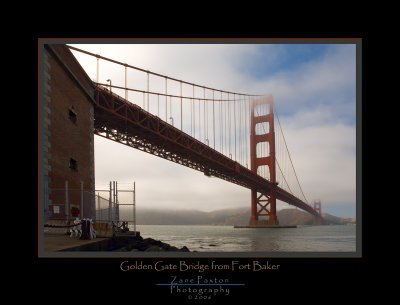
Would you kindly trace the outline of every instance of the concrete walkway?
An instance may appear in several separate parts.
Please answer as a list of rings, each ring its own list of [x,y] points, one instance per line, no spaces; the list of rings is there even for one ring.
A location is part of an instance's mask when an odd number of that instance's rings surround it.
[[[53,233],[44,233],[44,251],[59,251],[70,248],[89,244],[94,243],[101,242],[99,241],[110,239],[108,238],[97,238],[90,240],[81,240],[76,237],[69,237],[69,235]]]

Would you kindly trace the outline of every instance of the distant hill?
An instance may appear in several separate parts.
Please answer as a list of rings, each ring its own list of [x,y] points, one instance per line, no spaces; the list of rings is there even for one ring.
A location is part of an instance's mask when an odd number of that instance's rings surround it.
[[[305,211],[294,209],[285,209],[277,212],[277,216],[281,225],[313,225],[313,216]],[[349,223],[355,223],[355,219],[338,217],[326,213],[322,213],[322,219],[323,217],[322,225],[343,225]]]
[[[313,216],[310,214],[306,212],[300,210],[294,209],[286,209],[282,210],[278,210],[277,215],[280,225],[312,225],[313,223]]]
[[[136,218],[138,226],[146,224],[151,225],[246,225],[249,223],[250,215],[250,208],[232,208],[206,212],[195,210],[171,210],[149,209],[136,209]],[[285,209],[277,211],[277,215],[280,225],[313,225],[313,216],[306,212],[295,209]],[[340,224],[355,223],[355,219],[338,217],[329,214],[323,213],[323,225],[336,224]],[[125,217],[122,210],[120,213],[121,218]],[[131,213],[129,215],[131,218]]]

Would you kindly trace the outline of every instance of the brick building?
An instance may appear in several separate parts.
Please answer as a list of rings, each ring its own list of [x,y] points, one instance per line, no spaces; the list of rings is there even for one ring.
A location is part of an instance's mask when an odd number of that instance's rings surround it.
[[[41,143],[42,155],[42,176],[44,189],[44,210],[46,219],[66,219],[71,213],[71,209],[82,212],[81,217],[91,217],[95,199],[91,197],[94,192],[94,136],[93,132],[94,116],[93,83],[67,47],[61,44],[45,44],[43,58],[43,94],[44,106],[38,111],[43,111],[42,139]]]

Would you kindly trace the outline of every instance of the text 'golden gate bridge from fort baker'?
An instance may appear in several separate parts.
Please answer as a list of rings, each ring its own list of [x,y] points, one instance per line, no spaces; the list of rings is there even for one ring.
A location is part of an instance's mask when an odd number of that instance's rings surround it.
[[[272,96],[246,94],[210,88],[152,72],[70,46],[66,46],[70,49],[94,57],[93,61],[96,65],[96,76],[93,82],[95,106],[94,111],[94,133],[101,136],[202,172],[206,175],[223,179],[250,189],[251,193],[251,216],[249,226],[254,227],[276,226],[279,224],[276,214],[276,200],[280,200],[310,213],[314,216],[314,224],[321,224],[321,216],[320,201],[314,201],[314,208],[308,203],[300,184],[286,142]],[[100,60],[124,67],[124,77],[120,77],[116,80],[108,79],[106,83],[99,83]],[[131,76],[128,87],[128,68],[137,74]],[[275,133],[275,117],[279,124]],[[123,80],[125,84],[117,84],[118,80]]]

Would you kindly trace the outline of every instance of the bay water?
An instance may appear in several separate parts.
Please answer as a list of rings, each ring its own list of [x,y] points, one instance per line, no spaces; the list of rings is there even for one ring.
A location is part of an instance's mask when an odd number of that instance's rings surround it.
[[[306,226],[301,225],[296,228],[235,228],[231,226],[187,225],[137,225],[136,229],[143,238],[152,238],[179,248],[186,246],[190,251],[205,252],[318,252],[356,252],[356,225],[350,225]]]

